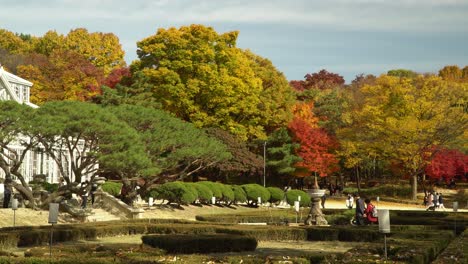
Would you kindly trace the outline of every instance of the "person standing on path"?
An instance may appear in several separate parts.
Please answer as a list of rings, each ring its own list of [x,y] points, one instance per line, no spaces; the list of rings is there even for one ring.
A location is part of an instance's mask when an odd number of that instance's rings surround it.
[[[438,204],[439,202],[439,207],[440,209],[444,209],[445,212],[445,207],[443,203],[443,198],[442,193],[439,193]]]
[[[354,205],[354,199],[352,195],[350,194],[349,193],[346,201],[346,206],[348,209],[352,209]]]
[[[364,225],[364,220],[365,208],[366,210],[365,205],[363,200],[360,196],[358,192],[355,197],[356,197],[356,207],[355,216],[357,225]]]

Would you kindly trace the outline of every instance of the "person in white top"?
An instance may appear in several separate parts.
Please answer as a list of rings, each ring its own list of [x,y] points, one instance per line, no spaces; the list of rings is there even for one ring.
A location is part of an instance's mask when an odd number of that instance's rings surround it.
[[[352,209],[354,204],[354,199],[352,195],[350,194],[348,194],[348,196],[346,200],[346,207],[350,209]]]

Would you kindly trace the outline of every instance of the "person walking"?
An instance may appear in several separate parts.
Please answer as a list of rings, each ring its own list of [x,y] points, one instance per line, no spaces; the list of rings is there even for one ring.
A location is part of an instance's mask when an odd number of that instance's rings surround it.
[[[89,182],[87,179],[86,181],[81,183],[82,193],[81,197],[82,199],[82,203],[81,205],[82,209],[86,209],[87,204],[88,192],[88,188]]]
[[[346,200],[346,206],[348,209],[352,209],[354,205],[354,199],[352,195],[350,194],[348,194],[348,196]]]
[[[439,204],[439,208],[444,210],[445,212],[445,207],[443,203],[443,198],[442,193],[439,193],[439,196],[438,200]]]
[[[321,198],[321,205],[324,210],[325,208],[325,204],[327,197],[326,198],[326,194],[325,192]]]
[[[360,196],[358,192],[355,196],[356,200],[356,205],[355,216],[357,225],[364,225],[364,220],[365,208],[366,210],[365,205],[363,200]]]

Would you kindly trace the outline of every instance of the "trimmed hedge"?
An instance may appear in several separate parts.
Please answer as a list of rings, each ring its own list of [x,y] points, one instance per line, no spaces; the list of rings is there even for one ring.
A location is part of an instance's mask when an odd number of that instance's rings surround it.
[[[201,184],[209,188],[212,192],[214,197],[216,197],[216,200],[218,200],[222,199],[223,195],[222,191],[219,187],[219,184],[215,183],[216,182],[206,181],[201,181],[197,183],[200,184]]]
[[[223,198],[222,199],[225,203],[230,204],[234,201],[235,197],[234,191],[232,189],[230,185],[226,185],[218,183],[219,187],[221,190]]]
[[[301,190],[291,190],[286,192],[286,200],[289,205],[294,206],[294,202],[297,201],[299,196],[301,197],[300,206],[302,207],[309,206],[311,202],[311,199],[309,195],[305,192]]]
[[[285,192],[281,189],[277,187],[267,187],[267,189],[270,193],[270,199],[267,201],[273,204],[282,201],[285,196]]]
[[[119,196],[121,191],[122,185],[124,184],[117,182],[112,182],[108,181],[104,183],[101,188],[102,188],[102,190],[114,196]]]
[[[239,203],[243,203],[247,201],[247,196],[244,190],[241,186],[236,185],[232,185],[231,187],[234,193],[234,199],[233,203],[235,204]]]
[[[189,235],[178,234],[169,236],[165,235],[151,235],[143,236],[142,239],[143,243],[150,246],[163,249],[170,253],[181,253],[185,254],[202,253],[227,252],[254,251],[257,246],[257,241],[251,237],[236,235],[217,234]]]
[[[269,200],[271,195],[269,191],[264,187],[258,184],[245,184],[241,186],[244,190],[247,196],[247,200],[248,200],[250,204],[257,204],[258,202],[258,197],[261,197],[261,202],[263,203]]]
[[[202,184],[198,183],[188,183],[188,184],[193,186],[197,191],[198,195],[198,199],[200,203],[206,204],[210,202],[213,195],[213,192],[206,186]]]
[[[183,204],[189,204],[194,202],[197,198],[198,194],[193,186],[186,185],[184,182],[177,181],[173,182],[168,182],[161,185],[153,189],[157,193],[156,197],[160,199],[167,200],[169,204],[172,203],[177,203],[178,205]]]

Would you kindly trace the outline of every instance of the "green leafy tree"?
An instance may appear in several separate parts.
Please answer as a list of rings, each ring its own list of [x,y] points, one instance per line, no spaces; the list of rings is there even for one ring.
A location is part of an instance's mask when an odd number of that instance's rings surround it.
[[[295,164],[302,159],[295,154],[295,149],[299,148],[299,144],[293,142],[291,137],[288,132],[287,128],[280,128],[271,134],[267,142],[267,146],[266,150],[267,154],[267,159],[266,163],[269,172],[274,175],[286,175],[294,173],[295,169]]]
[[[394,70],[389,70],[387,73],[388,76],[391,76],[403,78],[414,78],[418,76],[419,75],[415,72],[410,70],[404,69],[392,69]]]

